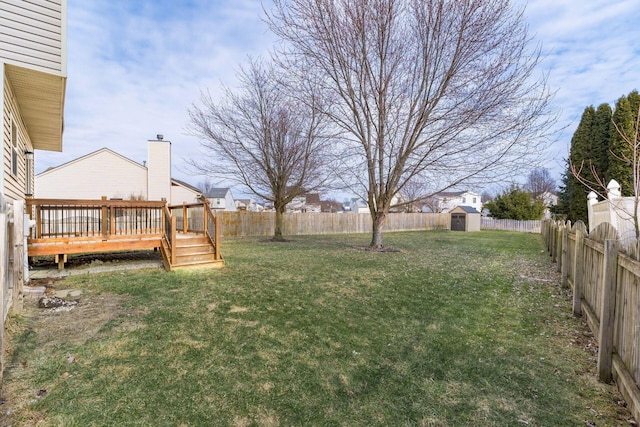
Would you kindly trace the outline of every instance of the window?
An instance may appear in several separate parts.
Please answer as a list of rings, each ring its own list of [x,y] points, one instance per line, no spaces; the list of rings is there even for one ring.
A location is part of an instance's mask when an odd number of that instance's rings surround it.
[[[216,199],[217,206],[218,205],[222,204],[221,203],[221,200],[220,199]]]
[[[476,197],[473,197],[473,204],[477,203],[476,202]]]
[[[466,197],[463,197],[462,200],[463,203],[466,203]]]
[[[11,172],[16,178],[18,174],[18,143],[17,128],[15,122],[12,117],[10,117],[11,133]]]

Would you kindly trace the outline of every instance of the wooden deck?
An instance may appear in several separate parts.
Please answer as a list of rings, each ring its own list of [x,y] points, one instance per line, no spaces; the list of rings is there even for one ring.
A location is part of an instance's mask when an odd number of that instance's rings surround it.
[[[213,215],[208,205],[202,203],[167,207],[166,202],[109,200],[97,200],[27,199],[26,210],[35,224],[27,240],[29,256],[54,256],[59,268],[63,268],[69,254],[91,253],[158,248],[161,252],[166,270],[190,267],[219,267],[225,264],[220,252],[219,219]],[[198,239],[198,247],[189,253],[187,239]]]

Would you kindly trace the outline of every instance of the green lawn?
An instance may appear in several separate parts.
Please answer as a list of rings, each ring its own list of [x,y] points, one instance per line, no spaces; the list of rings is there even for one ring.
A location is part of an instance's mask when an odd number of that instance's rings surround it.
[[[223,270],[175,272],[144,271],[78,276],[56,283],[57,288],[83,289],[79,308],[53,316],[46,324],[70,324],[84,305],[93,307],[85,321],[76,322],[80,340],[71,330],[54,337],[36,327],[37,314],[10,320],[13,336],[8,357],[11,366],[5,377],[12,413],[8,418],[13,425],[86,426],[582,426],[589,420],[599,426],[622,425],[628,415],[616,403],[615,388],[594,381],[595,362],[580,321],[572,318],[569,295],[559,289],[555,273],[538,235],[498,232],[462,233],[434,231],[386,234],[385,243],[399,251],[376,253],[363,250],[369,235],[298,237],[287,243],[271,243],[253,239],[226,240],[223,251],[227,264]],[[94,332],[87,325],[111,312]]]

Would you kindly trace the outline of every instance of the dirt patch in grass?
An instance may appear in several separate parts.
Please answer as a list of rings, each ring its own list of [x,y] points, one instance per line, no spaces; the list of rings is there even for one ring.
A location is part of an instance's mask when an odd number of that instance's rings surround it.
[[[78,304],[68,310],[44,309],[38,307],[38,297],[25,296],[23,313],[13,314],[8,320],[5,347],[5,357],[6,367],[1,392],[0,418],[3,418],[3,425],[37,425],[43,419],[38,413],[27,409],[27,404],[32,403],[46,394],[46,386],[40,382],[36,385],[33,366],[37,366],[40,357],[57,348],[70,348],[64,360],[59,361],[61,365],[77,363],[78,357],[71,349],[93,339],[98,339],[105,334],[111,334],[118,330],[139,328],[140,313],[126,308],[130,296],[99,293],[93,293],[84,289],[80,295],[66,298],[78,300]],[[45,286],[48,294],[64,289],[64,279],[45,279],[40,281],[32,281],[32,285]],[[63,372],[59,378],[67,379],[69,372]],[[31,348],[33,351],[21,351],[20,348]],[[49,379],[54,382],[58,377]]]

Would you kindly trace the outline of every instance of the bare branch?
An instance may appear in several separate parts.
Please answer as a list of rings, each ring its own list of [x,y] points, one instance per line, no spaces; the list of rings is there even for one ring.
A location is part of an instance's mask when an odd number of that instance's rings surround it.
[[[372,247],[382,246],[382,226],[393,200],[415,177],[428,185],[432,193],[462,184],[489,183],[534,164],[548,144],[555,119],[548,106],[551,98],[545,76],[536,79],[534,75],[540,56],[540,49],[530,50],[531,41],[521,10],[513,10],[508,0],[274,0],[275,10],[267,19],[272,30],[282,40],[280,61],[289,73],[301,79],[311,77],[326,100],[324,112],[342,136],[339,149],[343,170],[351,175],[350,182],[363,189],[374,221]]]
[[[294,96],[298,87],[271,66],[252,59],[247,67],[239,71],[240,89],[237,93],[225,87],[223,97],[216,103],[208,92],[202,94],[201,105],[194,105],[189,111],[191,133],[201,138],[202,147],[206,155],[201,159],[192,159],[190,164],[198,171],[227,180],[232,180],[239,183],[261,199],[272,202],[276,210],[276,229],[274,238],[282,239],[282,216],[288,203],[296,197],[308,192],[320,190],[327,183],[326,166],[328,159],[326,153],[328,136],[320,99],[308,90],[304,103]]]

